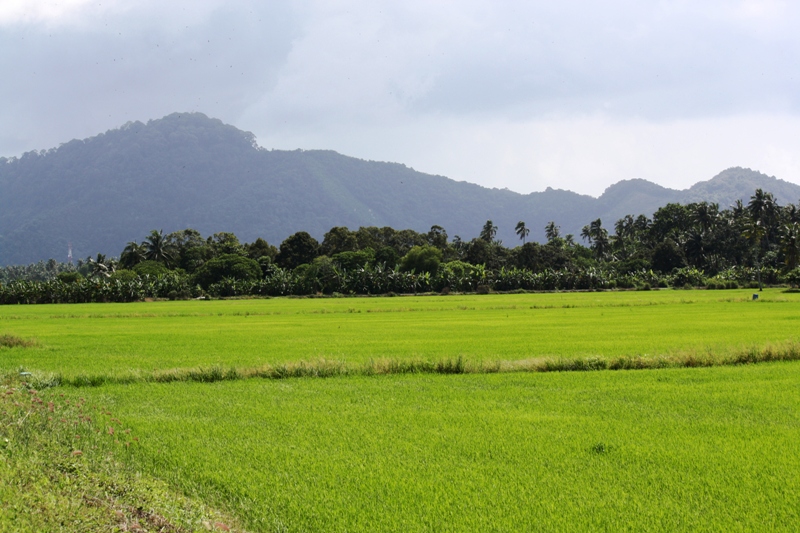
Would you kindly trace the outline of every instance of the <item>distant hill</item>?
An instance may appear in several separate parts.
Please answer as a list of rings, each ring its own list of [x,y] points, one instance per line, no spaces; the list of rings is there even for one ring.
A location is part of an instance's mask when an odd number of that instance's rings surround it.
[[[27,153],[18,158],[0,158],[0,264],[22,264],[52,257],[64,261],[68,242],[72,242],[75,258],[99,252],[117,256],[128,241],[141,239],[152,229],[171,231],[191,227],[206,235],[220,231],[231,231],[247,242],[261,236],[276,245],[295,231],[306,230],[319,239],[331,226],[388,226],[426,231],[435,223],[466,240],[476,237],[485,221],[491,219],[499,228],[498,236],[511,246],[518,241],[512,229],[522,219],[532,230],[530,237],[543,241],[545,223],[554,219],[564,233],[578,233],[583,225],[600,216],[608,227],[624,214],[650,214],[667,202],[685,202],[706,199],[728,206],[740,198],[747,200],[757,186],[773,192],[781,204],[800,200],[800,186],[745,169],[728,169],[708,182],[702,182],[685,191],[671,190],[643,180],[624,180],[608,188],[600,198],[555,189],[525,195],[421,173],[401,164],[359,160],[330,151],[272,151],[257,147],[253,135],[199,113],[175,114],[143,124],[137,121],[85,140],[74,140],[47,151]]]

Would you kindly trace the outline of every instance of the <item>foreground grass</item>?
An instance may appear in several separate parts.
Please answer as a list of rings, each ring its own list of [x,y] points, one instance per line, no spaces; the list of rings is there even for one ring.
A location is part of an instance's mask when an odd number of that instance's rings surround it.
[[[348,374],[413,363],[417,368],[461,360],[469,368],[538,366],[545,360],[632,359],[688,359],[731,358],[772,345],[782,350],[800,341],[800,295],[767,290],[757,302],[750,301],[751,291],[671,291],[381,298],[244,300],[233,301],[21,306],[0,306],[0,333],[30,342],[29,346],[0,347],[0,369],[53,372],[69,383],[148,380],[170,375],[184,375],[201,370],[248,375],[288,372],[304,363],[306,367],[345,368]]]
[[[235,513],[254,531],[356,531],[683,530],[796,530],[800,525],[800,455],[796,452],[800,434],[800,363],[774,363],[734,367],[623,372],[346,377],[342,379],[117,385],[74,391],[106,406],[142,439],[128,460],[143,472],[157,472],[173,486]]]
[[[107,416],[100,410],[77,398],[70,400],[53,390],[40,392],[15,379],[4,378],[0,390],[0,531],[28,532],[83,531],[157,531],[174,533],[196,531],[232,531],[234,521],[200,502],[183,496],[152,475],[136,473],[122,463],[139,440],[117,420]]]

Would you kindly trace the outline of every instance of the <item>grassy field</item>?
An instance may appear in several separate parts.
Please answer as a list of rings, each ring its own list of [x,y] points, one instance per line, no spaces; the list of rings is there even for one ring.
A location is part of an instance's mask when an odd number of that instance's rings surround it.
[[[0,306],[0,333],[36,340],[36,346],[0,352],[0,370],[24,369],[56,372],[68,378],[80,375],[117,376],[134,372],[214,366],[248,368],[292,362],[327,360],[359,365],[374,360],[437,360],[461,357],[468,362],[517,361],[533,358],[643,356],[668,355],[678,353],[722,353],[775,343],[800,341],[800,295],[766,290],[758,302],[750,301],[751,291],[670,291],[379,298],[242,300],[72,305]]]
[[[276,381],[252,380],[206,384],[192,383],[119,385],[81,390],[129,426],[141,440],[131,459],[142,471],[157,472],[173,485],[235,513],[253,531],[588,531],[673,531],[796,530],[800,525],[800,452],[800,362],[703,369],[671,369],[654,371],[440,376],[384,376]]]
[[[91,387],[59,386],[40,392],[41,430],[28,429],[29,447],[0,442],[0,474],[31,476],[35,493],[0,479],[0,530],[14,530],[7,500],[40,510],[61,497],[36,497],[66,485],[76,506],[87,499],[74,476],[79,471],[105,495],[112,473],[98,454],[111,454],[127,468],[106,506],[129,522],[143,514],[132,499],[150,498],[127,489],[138,483],[158,487],[155,501],[170,502],[173,491],[189,498],[181,509],[220,509],[206,514],[257,531],[786,530],[800,529],[800,387],[800,360],[765,364],[620,372],[344,375],[335,378],[154,383],[145,380]],[[64,384],[79,376],[112,376],[214,366],[244,368],[327,359],[357,366],[374,360],[435,361],[459,357],[469,362],[520,361],[542,358],[669,356],[676,354],[726,354],[800,342],[800,295],[767,289],[755,303],[749,291],[670,291],[335,299],[291,299],[0,307],[0,371],[17,374],[17,369],[62,375]],[[45,405],[63,400],[92,406],[92,421],[82,439],[107,437],[80,459],[98,467],[65,466],[61,457],[75,446],[69,428],[50,429]],[[31,422],[16,393],[6,401],[19,429]],[[51,430],[62,436],[55,459],[44,462],[38,446],[49,446]],[[178,524],[207,524],[183,510]],[[36,481],[37,472],[53,466],[61,474]]]

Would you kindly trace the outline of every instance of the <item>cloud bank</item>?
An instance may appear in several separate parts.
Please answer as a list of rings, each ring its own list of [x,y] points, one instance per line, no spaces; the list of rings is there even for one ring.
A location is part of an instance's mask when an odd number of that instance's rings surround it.
[[[638,177],[681,189],[731,166],[747,166],[800,184],[800,90],[798,75],[800,5],[778,1],[689,1],[529,2],[448,1],[436,2],[335,1],[273,2],[239,1],[107,2],[15,0],[0,3],[0,67],[6,74],[0,84],[0,111],[0,155],[10,156],[95,134],[131,120],[148,120],[176,111],[199,111],[253,132],[266,148],[324,148],[367,159],[401,161],[419,170],[524,193],[556,186],[596,195],[616,180]]]

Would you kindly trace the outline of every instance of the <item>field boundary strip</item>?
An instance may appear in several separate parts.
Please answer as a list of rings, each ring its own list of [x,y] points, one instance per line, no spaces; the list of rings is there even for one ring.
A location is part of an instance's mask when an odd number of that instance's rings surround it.
[[[418,360],[376,359],[361,364],[325,359],[242,368],[217,366],[143,371],[139,370],[121,374],[83,374],[67,377],[51,372],[29,371],[28,381],[38,389],[57,386],[92,387],[113,384],[192,382],[212,382],[254,379],[326,378],[352,376],[370,376],[400,374],[465,374],[610,371],[729,366],[785,361],[800,361],[800,340],[787,342],[747,347],[722,353],[689,351],[665,355],[642,355],[611,357],[538,357],[518,360],[474,361],[459,357],[442,359],[434,361]]]

